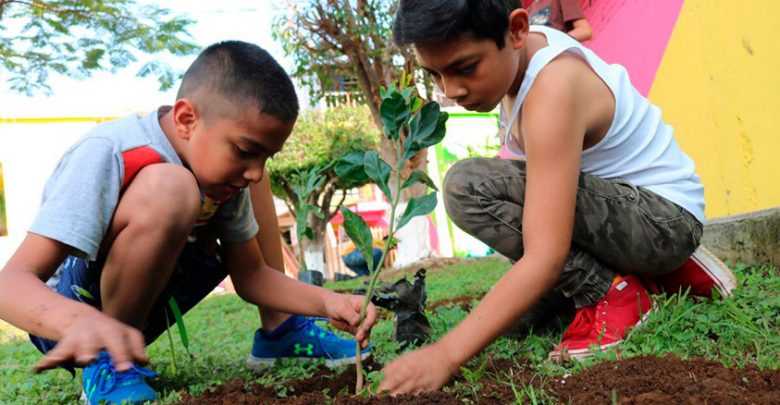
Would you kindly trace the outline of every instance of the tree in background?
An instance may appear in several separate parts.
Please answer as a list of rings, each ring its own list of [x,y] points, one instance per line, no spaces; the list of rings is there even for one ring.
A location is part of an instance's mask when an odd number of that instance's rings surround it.
[[[185,18],[170,16],[169,10],[151,4],[139,5],[133,0],[0,0],[0,75],[12,90],[32,95],[36,91],[49,91],[48,81],[50,71],[70,77],[79,78],[89,77],[93,71],[107,70],[114,72],[139,60],[139,54],[151,54],[165,52],[178,56],[193,54],[200,48],[186,39],[190,34],[186,31],[193,21]],[[155,60],[144,63],[137,74],[142,77],[156,76],[160,83],[161,90],[170,89],[175,83],[177,78],[170,66],[163,62]]]
[[[340,78],[355,78],[362,94],[361,98],[369,108],[374,125],[379,130],[383,129],[380,89],[398,81],[404,72],[410,77],[414,77],[414,58],[409,48],[398,48],[392,40],[392,21],[397,3],[393,0],[286,0],[285,10],[274,21],[274,37],[281,42],[285,54],[293,58],[294,64],[292,75],[308,87],[312,100],[319,100],[334,88],[338,88]],[[430,255],[430,245],[428,241],[428,226],[426,218],[416,218],[398,237],[399,248],[396,263],[401,266]],[[413,170],[425,170],[427,162],[427,150],[423,149],[413,158],[401,174],[403,182]],[[392,143],[382,136],[380,147],[381,157],[391,165],[395,165],[396,159]],[[425,184],[417,184],[403,191],[401,211],[411,197],[426,195]],[[391,185],[398,181],[394,176],[390,181]],[[411,85],[416,86],[413,79]]]
[[[335,172],[332,164],[352,152],[377,149],[380,132],[372,124],[369,111],[366,107],[337,107],[323,112],[312,110],[304,111],[299,118],[292,133],[283,150],[267,163],[273,194],[284,200],[291,213],[301,224],[296,207],[315,207],[307,210],[305,223],[312,230],[308,235],[312,241],[305,244],[306,268],[324,271],[324,236],[327,223],[332,219],[345,199],[348,190],[368,184],[369,178],[340,179]],[[316,185],[308,194],[308,204],[299,201],[300,192],[295,191],[302,174],[316,170],[325,179],[312,183]]]

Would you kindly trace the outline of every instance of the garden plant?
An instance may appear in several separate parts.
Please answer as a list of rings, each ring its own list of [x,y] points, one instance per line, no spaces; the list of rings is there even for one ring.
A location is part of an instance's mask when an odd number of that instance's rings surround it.
[[[293,183],[293,188],[297,199],[294,203],[296,216],[296,234],[298,243],[299,267],[299,275],[303,274],[307,274],[308,268],[305,255],[305,237],[313,241],[313,233],[312,229],[308,224],[309,214],[321,218],[325,215],[318,206],[312,204],[310,200],[315,190],[322,186],[326,179],[321,173],[323,168],[319,167],[313,167],[299,173]],[[312,278],[311,283],[321,285],[323,280],[317,281]],[[315,269],[320,271],[323,269]]]
[[[435,185],[425,172],[418,170],[412,170],[406,179],[402,178],[405,166],[418,152],[436,144],[442,140],[445,134],[445,126],[448,116],[446,112],[441,112],[439,106],[434,102],[425,102],[415,95],[416,89],[409,86],[410,80],[404,76],[397,87],[384,88],[381,93],[382,103],[380,108],[382,121],[384,125],[384,135],[395,145],[396,167],[391,166],[374,151],[358,152],[347,155],[338,162],[335,167],[337,174],[343,178],[358,181],[366,177],[376,184],[390,203],[390,222],[388,226],[388,238],[378,263],[368,263],[371,273],[364,303],[361,312],[361,325],[387,252],[396,245],[395,233],[414,217],[428,214],[436,207],[437,201]],[[371,258],[373,238],[368,225],[359,215],[342,206],[345,231],[365,258]],[[401,197],[401,191],[418,183],[422,183],[433,189],[431,193],[410,199],[403,214],[396,220],[396,210]],[[363,374],[360,347],[356,349],[357,361],[356,365],[357,375],[356,392],[360,393],[363,389]]]
[[[362,186],[370,180],[366,179],[362,182],[346,181],[338,176],[334,170],[334,163],[350,153],[357,151],[376,150],[380,132],[371,122],[370,113],[366,107],[352,106],[341,106],[323,111],[306,111],[302,112],[284,149],[267,162],[268,173],[273,194],[284,201],[290,212],[298,222],[298,230],[303,230],[308,238],[303,247],[307,269],[324,270],[324,252],[326,228],[328,223],[337,213],[346,196],[348,190]],[[311,215],[307,212],[302,215],[298,212],[299,207],[322,215]],[[307,179],[317,176],[318,180],[309,183]],[[303,239],[298,234],[298,241]],[[305,229],[311,228],[311,233]]]

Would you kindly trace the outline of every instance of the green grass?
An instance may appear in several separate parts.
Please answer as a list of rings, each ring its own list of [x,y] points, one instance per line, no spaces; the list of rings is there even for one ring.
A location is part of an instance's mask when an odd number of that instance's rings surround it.
[[[657,297],[659,310],[651,315],[644,327],[634,330],[619,350],[622,357],[650,354],[674,354],[684,358],[703,356],[737,368],[752,363],[763,369],[780,368],[780,326],[776,315],[780,312],[780,277],[776,268],[735,266],[741,286],[731,300],[698,303],[687,297]],[[314,365],[281,364],[259,377],[245,370],[244,361],[250,349],[252,335],[259,322],[256,310],[233,295],[211,296],[185,316],[193,359],[188,359],[174,327],[173,333],[178,367],[174,374],[167,337],[163,336],[149,348],[153,369],[162,376],[152,384],[162,393],[162,403],[176,403],[183,389],[197,394],[211,386],[235,379],[270,384],[311,376],[316,372]],[[506,373],[494,375],[482,366],[489,357],[517,360],[518,366],[514,373],[534,374],[534,381],[544,381],[552,376],[577,371],[594,363],[616,358],[616,352],[608,351],[585,363],[562,366],[546,360],[547,353],[557,340],[559,335],[531,336],[521,341],[502,338],[464,366],[464,381],[446,389],[468,402],[480,394],[479,377],[489,376],[514,389],[519,403],[551,403],[549,394]],[[80,395],[79,380],[72,380],[67,372],[59,370],[36,375],[30,370],[40,356],[19,331],[0,321],[0,404],[27,404],[31,403],[64,404],[77,402]],[[431,270],[427,278],[429,302],[469,295],[478,297],[485,293],[509,266],[504,260],[486,259]],[[390,341],[393,323],[384,319],[375,328],[372,336],[377,358],[383,363],[399,355],[398,345]],[[434,337],[439,337],[467,315],[461,308],[455,306],[435,309],[430,315]],[[344,290],[357,287],[361,280],[330,284],[330,288]]]

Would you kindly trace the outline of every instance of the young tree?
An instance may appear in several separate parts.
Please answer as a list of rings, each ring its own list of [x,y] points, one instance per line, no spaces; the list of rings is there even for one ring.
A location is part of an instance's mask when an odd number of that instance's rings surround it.
[[[275,38],[281,42],[284,52],[293,58],[294,66],[292,75],[308,87],[312,100],[319,100],[336,85],[339,78],[353,78],[357,81],[362,97],[369,109],[376,128],[382,130],[381,96],[380,89],[398,81],[405,71],[408,77],[414,77],[414,58],[409,48],[398,48],[392,40],[392,19],[398,2],[393,0],[286,0],[286,11],[274,20]],[[396,264],[401,265],[408,264],[430,254],[430,244],[428,240],[427,222],[426,218],[415,218],[398,238],[399,249]],[[415,170],[425,171],[427,161],[427,150],[423,149],[409,161],[401,174],[402,182]],[[395,167],[396,159],[392,143],[382,136],[380,148],[381,157]],[[411,197],[424,195],[426,190],[423,185],[417,184],[404,190],[401,199],[401,211]],[[393,185],[397,180],[394,174],[390,181]],[[411,85],[416,86],[413,79]]]
[[[139,54],[151,54],[165,52],[178,56],[192,54],[198,50],[198,46],[188,41],[188,27],[194,22],[186,18],[171,16],[169,10],[151,4],[139,5],[133,0],[0,0],[0,75],[11,89],[30,95],[37,91],[49,92],[48,82],[50,71],[74,78],[89,77],[93,71],[108,70],[113,72],[139,60]],[[157,60],[144,63],[137,74],[142,77],[153,75],[157,77],[163,90],[172,87],[177,79],[169,65]]]
[[[284,200],[293,216],[297,219],[300,232],[301,223],[312,230],[306,233],[311,240],[305,242],[305,266],[310,269],[324,271],[324,236],[327,223],[336,214],[346,195],[347,190],[366,184],[371,181],[367,177],[346,179],[339,178],[334,171],[333,163],[354,151],[376,150],[380,133],[371,122],[370,115],[366,107],[339,107],[322,112],[310,110],[303,112],[283,150],[267,163],[273,194]],[[315,179],[311,174],[313,168],[323,179]],[[299,201],[299,195],[306,195],[307,202]],[[298,218],[302,207],[306,218]],[[300,182],[302,174],[308,180]],[[303,243],[303,238],[299,236],[299,243]]]

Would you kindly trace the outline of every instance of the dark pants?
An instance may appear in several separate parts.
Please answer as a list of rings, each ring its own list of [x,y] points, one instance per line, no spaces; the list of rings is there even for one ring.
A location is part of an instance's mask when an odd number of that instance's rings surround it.
[[[345,265],[359,276],[369,275],[370,273],[367,262],[359,249],[356,249],[342,257]],[[373,252],[374,269],[378,266],[382,255],[382,249],[374,247],[372,252]]]
[[[582,172],[579,177],[572,247],[562,275],[555,287],[556,291],[573,299],[578,308],[591,305],[606,294],[616,273],[644,276],[657,276],[673,271],[685,262],[698,246],[702,233],[702,224],[685,209],[646,189],[636,187],[626,182],[605,180]],[[474,158],[460,161],[448,170],[443,186],[445,206],[448,214],[456,225],[510,259],[517,260],[523,256],[522,223],[525,189],[526,169],[524,161],[489,158]]]
[[[203,299],[227,276],[227,271],[217,254],[210,251],[197,241],[186,244],[167,286],[157,299],[142,329],[147,344],[151,343],[171,325],[175,324],[175,318],[168,304],[171,297],[175,300],[182,313],[185,313]],[[56,273],[57,280],[49,285],[62,296],[85,303],[99,309],[101,308],[100,280],[103,264],[102,260],[90,261],[70,255],[63,263]],[[54,347],[57,342],[30,334],[31,341],[42,353],[46,353]]]

